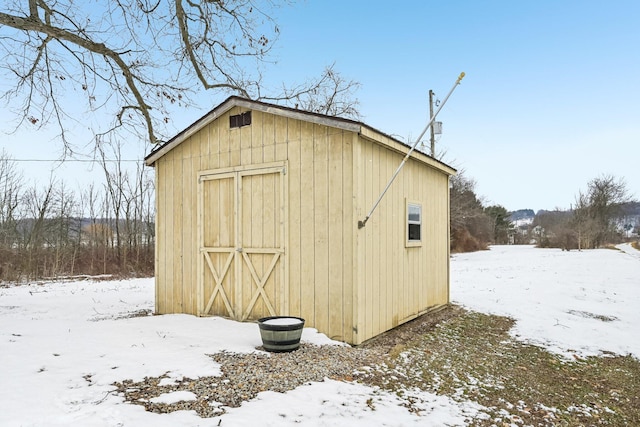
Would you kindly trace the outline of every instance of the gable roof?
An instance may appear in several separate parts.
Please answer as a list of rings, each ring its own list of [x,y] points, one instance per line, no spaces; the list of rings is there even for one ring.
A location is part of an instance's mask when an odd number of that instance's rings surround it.
[[[316,113],[258,101],[251,100],[237,96],[231,96],[168,141],[153,149],[144,159],[146,166],[152,166],[160,158],[184,141],[221,116],[234,107],[241,107],[256,111],[277,115],[354,132],[385,145],[389,145],[385,140],[410,148],[411,146],[359,121]],[[449,174],[455,174],[457,170],[419,151],[413,151],[419,155],[425,156],[429,163],[436,162],[440,168]]]

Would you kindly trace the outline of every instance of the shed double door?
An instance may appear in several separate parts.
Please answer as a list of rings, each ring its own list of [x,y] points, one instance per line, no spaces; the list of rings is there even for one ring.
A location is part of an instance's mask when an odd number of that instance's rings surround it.
[[[255,169],[236,168],[200,173],[199,180],[198,231],[200,244],[198,270],[199,283],[198,304],[200,315],[219,315],[242,321],[283,314],[287,295],[285,275],[285,165],[277,165]]]

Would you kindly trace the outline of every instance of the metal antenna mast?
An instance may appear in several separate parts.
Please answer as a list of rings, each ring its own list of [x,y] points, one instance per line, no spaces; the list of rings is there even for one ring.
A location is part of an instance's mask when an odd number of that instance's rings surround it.
[[[400,164],[367,215],[364,219],[358,222],[358,228],[363,228],[377,207],[408,159],[411,155],[426,132],[433,124],[437,116],[446,103],[448,99],[464,77],[466,73],[461,72],[455,83],[438,108],[431,117],[430,120]]]

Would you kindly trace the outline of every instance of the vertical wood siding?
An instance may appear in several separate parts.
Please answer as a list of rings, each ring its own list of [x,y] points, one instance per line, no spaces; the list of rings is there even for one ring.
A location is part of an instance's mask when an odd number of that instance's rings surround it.
[[[286,295],[273,302],[279,313],[304,317],[309,327],[315,327],[332,338],[356,344],[409,320],[432,308],[448,303],[448,175],[411,158],[365,227],[358,230],[357,221],[363,219],[403,157],[396,145],[389,148],[349,131],[253,110],[251,126],[229,129],[229,116],[243,111],[235,107],[207,125],[156,161],[157,208],[156,287],[156,312],[201,314],[216,285],[200,252],[199,240],[206,246],[233,246],[234,233],[239,232],[255,246],[277,246],[279,235],[273,224],[265,224],[261,211],[268,210],[275,221],[285,221],[285,272],[278,271],[265,285],[271,291],[276,280],[284,279]],[[286,164],[284,196],[285,215],[281,218],[273,212],[281,192],[274,175],[242,177],[242,219],[223,215],[211,207],[233,204],[233,178],[198,182],[199,173],[226,169],[243,170],[275,162]],[[406,198],[422,204],[422,246],[406,248]],[[248,272],[241,268],[231,272],[222,286],[230,300],[250,298],[255,287]],[[268,268],[270,256],[253,254],[250,258],[258,274]],[[217,272],[223,269],[229,255],[216,253],[209,259]],[[223,301],[216,298],[210,313],[226,316],[230,315]],[[267,312],[264,302],[259,300],[252,316]],[[202,199],[209,209],[198,206]],[[197,284],[204,280],[202,290]]]
[[[162,157],[155,164],[158,184],[157,237],[158,261],[156,265],[157,311],[161,313],[182,313],[199,314],[210,297],[215,284],[206,264],[198,268],[198,236],[202,236],[207,247],[215,239],[229,240],[233,227],[224,216],[211,211],[201,221],[204,225],[203,230],[198,231],[198,176],[200,172],[235,167],[250,167],[266,163],[286,161],[287,240],[286,244],[287,270],[287,307],[278,304],[279,313],[305,317],[308,326],[318,328],[332,338],[352,341],[353,295],[353,211],[352,156],[353,134],[342,130],[252,110],[252,125],[229,130],[229,116],[242,112],[236,107],[212,122]],[[262,227],[260,210],[265,207],[264,199],[278,194],[274,184],[268,177],[245,177],[243,181],[243,212],[239,227],[245,237],[267,244],[275,239],[273,229]],[[223,180],[206,180],[202,197],[207,205],[231,203],[230,183]],[[249,298],[254,287],[247,271],[241,271],[241,293],[233,295],[226,280],[223,286],[230,298]],[[217,272],[223,268],[226,258],[225,254],[211,254],[211,260]],[[229,314],[221,299],[216,299],[210,312],[225,316]],[[257,274],[267,268],[268,260],[252,254]],[[198,299],[198,274],[205,279],[204,292]],[[257,301],[255,313],[264,313],[266,309],[262,301]],[[265,188],[264,193],[252,191],[252,186]],[[230,272],[227,279],[234,282],[236,273]],[[270,279],[265,287],[274,286]]]
[[[355,309],[359,312],[355,321],[358,332],[351,342],[357,344],[418,316],[428,310],[448,303],[449,284],[448,275],[449,252],[448,245],[448,175],[410,158],[364,228],[356,231],[357,249],[357,298]],[[375,202],[404,156],[403,154],[372,142],[364,138],[359,138],[358,145],[354,150],[354,177],[356,192],[358,219],[363,219]],[[405,210],[407,199],[422,204],[422,244],[417,247],[405,247],[407,220]]]

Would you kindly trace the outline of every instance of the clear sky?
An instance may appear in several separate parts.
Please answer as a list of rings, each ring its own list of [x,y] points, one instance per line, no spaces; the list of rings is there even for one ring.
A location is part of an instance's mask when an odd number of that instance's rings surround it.
[[[446,152],[444,160],[477,181],[477,192],[487,203],[504,205],[508,210],[569,208],[578,190],[585,189],[588,181],[605,173],[624,178],[630,191],[640,199],[640,1],[541,0],[537,1],[383,1],[309,0],[276,10],[274,15],[281,33],[272,58],[277,61],[265,75],[272,83],[302,81],[317,74],[330,63],[345,77],[362,83],[358,95],[363,122],[384,132],[402,137],[405,141],[417,136],[427,123],[429,88],[443,99],[462,70],[467,74],[439,116],[444,129],[437,148]],[[176,125],[183,128],[226,97],[208,94],[201,103],[202,109],[192,110]],[[14,157],[25,156],[25,145],[12,142],[37,139],[37,135],[22,132],[0,142]],[[34,142],[32,155],[46,155]],[[38,165],[40,174],[47,167]],[[64,166],[55,173],[66,173]]]
[[[584,189],[589,180],[605,172],[626,178],[629,189],[640,198],[640,1],[440,1],[384,2],[331,0],[306,2],[290,10],[280,19],[282,35],[280,69],[300,73],[335,60],[337,69],[363,84],[359,94],[364,122],[387,133],[416,137],[427,122],[429,89],[444,98],[461,70],[467,74],[440,114],[444,129],[437,148],[446,151],[445,160],[476,180],[478,193],[510,210],[568,208],[578,190]]]

